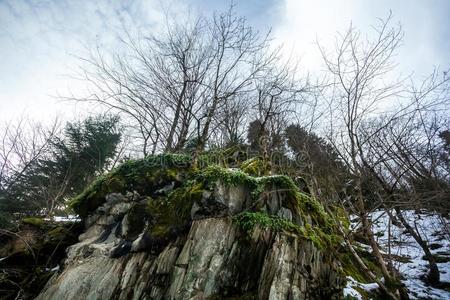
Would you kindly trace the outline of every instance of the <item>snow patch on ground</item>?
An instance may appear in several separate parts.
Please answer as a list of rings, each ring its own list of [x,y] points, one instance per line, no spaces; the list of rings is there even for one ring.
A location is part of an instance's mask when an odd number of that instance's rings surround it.
[[[374,283],[365,284],[357,281],[353,278],[351,276],[347,276],[347,282],[346,286],[343,291],[344,293],[344,297],[350,296],[356,299],[360,300],[364,299],[360,293],[356,288],[358,288],[366,291],[369,292],[378,288],[378,284]]]
[[[427,261],[423,259],[424,254],[421,248],[409,234],[405,233],[404,228],[391,224],[391,254],[397,257],[393,262],[394,266],[402,273],[405,278],[403,281],[408,289],[411,299],[450,299],[450,292],[440,289],[429,287],[421,280],[421,276],[427,273],[428,269],[428,265]],[[411,211],[404,211],[403,214],[410,224],[418,229],[423,239],[427,241],[429,245],[435,245],[436,249],[430,251],[434,254],[444,257],[450,257],[450,243],[444,227],[449,228],[450,224],[448,219],[441,220],[436,214],[418,213]],[[384,211],[377,211],[371,215],[374,225],[374,232],[384,254],[388,252],[388,232],[389,218]],[[438,263],[442,282],[450,282],[450,262]],[[355,281],[351,276],[345,291],[350,295],[358,299],[362,299],[352,295],[355,291]],[[353,226],[357,226],[355,221]],[[363,247],[367,250],[367,245]]]
[[[45,220],[57,222],[77,222],[82,220],[76,215],[69,215],[67,216],[55,216],[51,218],[45,218]]]

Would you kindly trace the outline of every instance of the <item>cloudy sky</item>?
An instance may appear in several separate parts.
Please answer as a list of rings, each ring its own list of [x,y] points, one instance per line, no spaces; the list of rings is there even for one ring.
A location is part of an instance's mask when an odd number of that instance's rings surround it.
[[[56,96],[66,94],[70,91],[82,91],[85,84],[74,79],[73,75],[79,63],[76,57],[84,55],[87,48],[97,45],[113,50],[118,47],[117,38],[124,29],[146,32],[157,32],[163,24],[166,15],[180,16],[201,14],[207,16],[217,10],[224,10],[228,5],[226,1],[206,0],[120,0],[0,0],[0,121],[7,120],[21,114],[25,114],[37,119],[49,119],[55,115],[69,117],[84,113],[82,109],[58,101]],[[235,2],[238,13],[246,17],[252,25],[261,30],[272,29],[276,41],[284,44],[286,52],[300,58],[303,69],[318,73],[322,68],[316,45],[316,39],[326,46],[331,45],[336,32],[345,30],[351,23],[370,36],[371,26],[380,18],[386,17],[391,9],[395,22],[401,23],[405,32],[405,39],[398,56],[399,67],[397,71],[406,74],[413,73],[419,78],[426,75],[435,67],[442,69],[450,68],[450,1],[446,0],[352,0],[243,0]]]

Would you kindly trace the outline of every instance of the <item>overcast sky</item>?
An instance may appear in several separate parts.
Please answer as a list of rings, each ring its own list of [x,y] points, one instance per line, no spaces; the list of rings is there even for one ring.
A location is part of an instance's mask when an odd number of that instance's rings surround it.
[[[37,119],[48,119],[56,115],[62,115],[68,118],[83,112],[56,100],[54,96],[83,89],[83,83],[70,78],[79,63],[75,57],[84,53],[86,47],[98,44],[109,49],[116,49],[118,36],[124,28],[146,32],[160,31],[166,13],[177,16],[201,14],[207,16],[217,10],[224,10],[227,6],[227,1],[207,0],[172,1],[156,0],[106,0],[102,1],[74,0],[0,0],[0,121],[9,119],[20,114],[25,114]],[[285,45],[286,52],[300,57],[302,69],[317,72],[322,68],[316,45],[316,39],[326,46],[331,45],[336,32],[345,30],[351,24],[370,34],[370,25],[375,24],[378,18],[385,18],[392,9],[395,22],[401,22],[406,35],[398,56],[399,72],[406,74],[413,72],[419,77],[427,75],[435,66],[444,69],[450,67],[450,1],[446,0],[356,0],[352,1],[322,0],[235,0],[237,13],[246,17],[252,25],[261,30],[272,28],[273,34],[277,41]]]

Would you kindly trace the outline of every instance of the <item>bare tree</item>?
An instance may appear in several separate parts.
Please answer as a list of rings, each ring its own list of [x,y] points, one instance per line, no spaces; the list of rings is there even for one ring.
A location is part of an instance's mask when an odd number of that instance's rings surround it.
[[[216,115],[216,120],[217,124],[212,132],[212,137],[210,143],[215,143],[215,146],[222,148],[232,147],[243,143],[247,124],[250,115],[249,112],[251,101],[251,93],[244,93],[235,97],[231,98],[227,101]]]
[[[207,76],[206,84],[207,90],[202,99],[204,108],[197,120],[197,146],[195,151],[193,164],[196,165],[196,161],[199,154],[204,149],[217,113],[228,102],[232,99],[250,91],[252,82],[275,59],[275,53],[268,54],[269,42],[269,34],[261,35],[249,26],[244,18],[235,16],[232,5],[226,13],[214,16],[210,26],[212,64]]]
[[[11,121],[3,124],[0,133],[0,190],[7,190],[17,183],[24,174],[30,167],[47,153],[50,141],[59,131],[59,123],[56,118],[49,128],[44,127],[41,123],[34,123],[23,116],[15,122]]]
[[[375,27],[376,37],[372,40],[363,40],[359,32],[351,26],[345,34],[338,36],[334,55],[326,53],[324,49],[319,45],[320,50],[326,66],[332,79],[332,93],[331,108],[337,112],[341,119],[332,119],[332,133],[329,137],[331,142],[339,152],[342,159],[346,162],[354,177],[354,182],[356,190],[355,203],[356,212],[361,219],[364,232],[368,238],[374,255],[381,269],[386,282],[391,282],[395,280],[395,274],[389,271],[373,234],[371,221],[363,194],[363,182],[367,159],[366,154],[362,151],[364,144],[368,142],[360,133],[360,129],[365,119],[374,114],[384,101],[398,95],[402,90],[401,82],[395,81],[389,82],[385,80],[395,65],[393,58],[403,36],[403,32],[400,26],[394,27],[390,26],[392,15],[385,20],[380,20],[379,26]],[[397,298],[397,296],[385,290],[392,297]],[[381,288],[386,289],[381,284]]]
[[[26,174],[43,158],[49,153],[51,140],[59,131],[59,123],[56,119],[48,128],[41,124],[33,122],[24,117],[22,117],[15,122],[11,121],[2,124],[0,130],[0,223],[5,226],[10,223],[14,212],[34,212],[42,208],[40,199],[33,199],[25,204],[19,197],[15,197],[17,191],[21,189],[23,183],[26,179]]]
[[[363,135],[372,137],[363,150],[367,153],[367,165],[380,184],[380,189],[383,194],[383,204],[388,210],[394,208],[397,218],[422,249],[429,263],[429,271],[425,278],[428,283],[437,286],[440,281],[440,275],[438,267],[425,238],[422,236],[418,227],[410,224],[407,218],[403,214],[403,209],[416,209],[441,210],[446,208],[450,193],[450,175],[448,167],[447,156],[442,140],[442,133],[447,131],[445,112],[449,109],[441,106],[442,91],[443,84],[448,83],[448,78],[433,82],[434,91],[427,89],[428,96],[434,94],[431,100],[417,102],[419,97],[412,98],[415,104],[421,103],[411,112],[394,118],[387,116],[373,120],[363,128]],[[440,110],[434,110],[439,106]]]
[[[124,54],[118,54],[106,55],[98,48],[91,52],[90,56],[86,58],[80,58],[82,62],[81,71],[78,77],[87,82],[91,93],[87,96],[77,96],[63,97],[63,99],[97,103],[108,109],[113,110],[125,116],[130,122],[130,128],[136,129],[144,155],[153,154],[158,150],[171,151],[177,150],[183,147],[191,128],[193,115],[197,112],[204,79],[207,71],[211,67],[210,46],[206,34],[206,21],[200,18],[184,24],[168,24],[165,32],[159,35],[134,37],[128,32],[122,40],[122,45],[126,50]]]
[[[280,57],[276,55],[276,61],[267,67],[255,83],[253,107],[260,129],[258,133],[260,154],[263,160],[266,164],[270,164],[270,149],[274,150],[277,145],[270,145],[270,141],[274,142],[282,136],[289,120],[296,110],[302,103],[302,94],[306,92],[308,83],[301,83],[296,77],[297,67],[289,61],[281,64]]]

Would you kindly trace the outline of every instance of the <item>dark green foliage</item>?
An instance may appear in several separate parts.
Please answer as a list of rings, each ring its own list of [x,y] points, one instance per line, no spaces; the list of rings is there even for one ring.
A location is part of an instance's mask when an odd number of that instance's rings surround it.
[[[95,177],[104,172],[116,154],[116,149],[121,137],[121,133],[118,123],[118,117],[105,115],[88,118],[81,122],[67,123],[63,136],[53,137],[49,142],[49,152],[32,162],[22,174],[15,176],[15,182],[6,190],[0,191],[0,210],[9,217],[13,214],[20,216],[35,214],[51,214],[63,207],[67,198],[71,197],[80,193],[88,183],[92,182]],[[108,182],[113,190],[121,182]],[[102,180],[98,178],[96,185]],[[6,222],[10,220],[6,217]]]
[[[250,149],[255,152],[259,152],[261,149],[260,144],[263,137],[263,126],[260,120],[255,120],[250,122],[248,126],[247,135],[247,139],[250,145]],[[280,152],[284,153],[284,141],[282,135],[276,133],[271,130],[268,137],[268,149],[269,153]]]
[[[53,141],[53,151],[51,159],[40,162],[45,174],[50,172],[65,179],[67,182],[69,194],[77,194],[97,175],[102,173],[116,154],[116,147],[120,141],[121,135],[118,124],[119,118],[115,116],[100,115],[95,117],[89,117],[81,122],[69,123],[66,126],[64,136]]]
[[[330,144],[315,134],[307,131],[299,125],[291,125],[286,128],[285,133],[287,144],[296,156],[295,166],[296,176],[301,176],[316,190],[320,189],[322,198],[329,199],[335,198],[336,194],[344,187],[345,183],[349,180],[350,176],[348,171],[342,162],[339,155]]]
[[[259,120],[255,120],[255,121],[250,122],[248,126],[247,137],[248,143],[249,141],[250,147],[254,150],[258,150],[259,148],[259,141],[261,137],[261,128],[262,126],[260,121]]]

